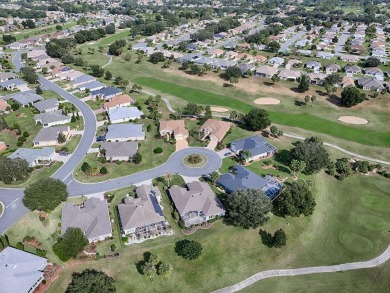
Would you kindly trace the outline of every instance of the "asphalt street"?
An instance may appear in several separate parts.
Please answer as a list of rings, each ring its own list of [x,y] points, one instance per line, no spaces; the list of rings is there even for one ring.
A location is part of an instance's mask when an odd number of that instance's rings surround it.
[[[291,38],[287,40],[286,41],[286,42],[281,45],[280,50],[281,51],[283,52],[288,50],[290,46],[294,44],[297,41],[302,38],[303,35],[306,34],[306,30],[301,30],[303,31],[300,31]]]

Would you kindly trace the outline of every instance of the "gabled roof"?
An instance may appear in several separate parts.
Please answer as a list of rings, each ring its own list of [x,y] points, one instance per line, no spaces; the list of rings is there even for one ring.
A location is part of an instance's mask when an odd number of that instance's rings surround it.
[[[28,84],[24,81],[18,78],[13,78],[15,79],[9,79],[5,81],[0,83],[0,87],[16,86],[21,85],[26,85]]]
[[[99,81],[95,80],[96,81],[91,81],[78,86],[78,88],[80,88],[92,90],[99,88],[101,88],[107,86]]]
[[[184,188],[177,186],[172,186],[169,190],[170,195],[175,204],[175,206],[181,216],[184,216],[190,212],[194,211],[201,212],[206,216],[224,213],[225,211],[221,203],[212,190],[208,184],[204,182],[195,181],[187,184],[188,188]]]
[[[108,109],[108,114],[111,121],[113,121],[123,119],[133,119],[142,115],[143,115],[143,112],[141,111],[136,107],[119,107],[121,108],[116,108]]]
[[[26,160],[29,165],[30,165],[38,158],[48,158],[52,156],[55,152],[55,149],[51,147],[45,147],[41,149],[22,148],[18,148],[15,152],[11,154],[8,158],[13,159],[18,158]]]
[[[25,292],[29,292],[30,288],[34,287],[38,280],[43,277],[43,269],[47,266],[47,261],[46,259],[27,252],[16,249],[12,247],[6,247],[0,254],[0,276],[1,292],[4,293]]]
[[[138,142],[102,142],[101,145],[101,149],[105,149],[105,155],[107,158],[120,157],[132,157],[137,153],[138,149]]]
[[[383,75],[383,74],[382,70],[376,67],[368,67],[370,68],[365,68],[364,71],[366,74],[374,75],[379,74],[379,75]]]
[[[271,152],[271,153],[276,151],[277,149],[263,138],[259,136],[253,136],[251,137],[250,137],[235,141],[230,144],[231,145],[231,149],[236,152],[245,151],[250,151],[252,157],[261,154]]]
[[[82,75],[82,76],[75,78],[72,82],[71,80],[70,85],[82,84],[85,83],[93,81],[97,80],[96,79],[95,77],[88,75]]]
[[[264,66],[259,67],[256,71],[257,74],[261,74],[269,76],[275,75],[278,71],[279,70],[275,67],[273,67],[267,66],[266,65]]]
[[[104,103],[104,108],[107,109],[116,107],[121,105],[130,103],[130,104],[134,102],[134,99],[128,95],[126,94],[121,94],[123,95],[118,95],[111,98],[110,101]]]
[[[109,140],[113,140],[121,138],[126,138],[146,136],[143,130],[142,129],[143,125],[141,124],[111,124],[113,125],[108,125],[108,131],[106,135],[106,139]]]
[[[223,121],[212,119],[208,119],[203,125],[199,127],[200,132],[201,131],[207,131],[208,135],[217,137],[221,141],[225,135],[230,128],[232,123]]]
[[[153,224],[158,222],[165,221],[161,208],[156,198],[161,196],[159,189],[150,185],[142,185],[136,188],[136,192],[137,198],[129,197],[125,197],[124,203],[118,204],[118,210],[121,222],[122,230],[128,230]]]
[[[59,133],[69,132],[69,127],[67,126],[52,126],[54,127],[42,128],[40,130],[34,139],[33,142],[44,142],[57,140]]]
[[[58,108],[59,104],[59,102],[57,99],[53,98],[51,99],[39,101],[33,104],[33,105],[38,111],[43,112],[49,109],[56,108]]]
[[[53,111],[45,113],[38,114],[34,116],[34,120],[38,121],[42,121],[40,122],[45,125],[46,124],[58,122],[68,120],[70,119],[69,116],[63,114],[62,111],[63,110],[55,110],[57,111]]]
[[[374,89],[380,90],[384,89],[383,82],[376,79],[372,77],[365,77],[358,79],[358,84],[363,87],[366,88],[376,88]]]
[[[344,69],[345,69],[345,71],[360,73],[361,71],[361,70],[358,66],[354,65],[346,65]]]
[[[20,94],[13,95],[12,98],[13,100],[22,105],[27,105],[34,102],[43,100],[43,97],[39,95],[33,93],[29,93],[25,94],[20,93]]]
[[[102,97],[114,95],[118,95],[122,93],[122,90],[116,87],[105,87],[107,88],[98,89],[100,90],[93,91],[89,94],[92,96],[100,96]]]
[[[179,135],[188,136],[189,134],[188,130],[185,128],[185,124],[184,120],[160,120],[160,124],[159,129],[160,132],[164,131],[172,133],[175,135]]]
[[[279,77],[288,78],[297,78],[301,76],[301,72],[296,70],[284,69],[285,68],[281,69],[278,75]]]
[[[106,235],[112,233],[110,217],[109,216],[108,204],[106,200],[101,200],[98,198],[91,197],[84,202],[81,206],[76,206],[72,203],[66,203],[62,209],[61,235],[64,235],[68,228],[80,228],[85,234],[88,239],[95,238]]]

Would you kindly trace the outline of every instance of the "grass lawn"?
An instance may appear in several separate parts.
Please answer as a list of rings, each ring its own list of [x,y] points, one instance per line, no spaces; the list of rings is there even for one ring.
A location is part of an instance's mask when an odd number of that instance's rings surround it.
[[[33,29],[28,29],[20,31],[18,31],[10,33],[10,34],[15,36],[16,40],[16,41],[23,40],[21,39],[32,37],[49,33],[55,32],[55,26],[59,24],[52,24],[54,25],[43,26],[43,27],[40,26]],[[64,29],[68,29],[76,25],[76,22],[72,21],[73,22],[63,23],[60,24],[63,28]]]
[[[41,95],[44,99],[48,99],[55,98],[60,101],[62,101],[65,99],[61,97],[61,96],[54,92],[53,91],[45,90]]]
[[[390,212],[379,211],[375,209],[375,203],[383,201],[390,205],[390,193],[388,189],[388,179],[377,176],[363,176],[357,175],[340,182],[321,172],[312,178],[317,204],[314,214],[310,217],[290,218],[280,218],[275,216],[262,228],[270,232],[282,228],[286,231],[288,239],[287,246],[281,249],[270,249],[262,244],[257,229],[246,230],[225,225],[221,222],[217,222],[208,230],[200,230],[189,236],[185,236],[177,231],[177,227],[173,224],[175,236],[160,238],[124,248],[120,258],[102,260],[81,264],[66,266],[60,277],[52,286],[48,292],[59,292],[65,290],[73,271],[79,271],[86,268],[93,268],[104,271],[115,278],[118,292],[142,291],[147,292],[157,291],[162,292],[191,292],[196,290],[200,292],[209,292],[240,281],[257,272],[268,269],[287,268],[334,264],[369,259],[379,254],[387,247],[389,240],[388,232],[390,216]],[[143,259],[143,253],[149,251],[156,253],[164,261],[172,265],[173,269],[172,275],[166,280],[157,277],[152,281],[137,272],[136,263]],[[174,254],[174,242],[184,238],[197,240],[203,244],[203,254],[198,260],[187,261]],[[365,222],[366,217],[375,216],[385,223],[382,227]],[[379,275],[375,280],[379,288],[386,291],[380,284],[387,275]],[[362,196],[370,196],[370,205],[362,201]],[[344,273],[332,274],[331,278],[342,277]],[[164,203],[164,213],[168,211]],[[270,282],[277,282],[276,278]],[[351,190],[360,190],[352,193]]]
[[[72,136],[69,141],[66,142],[65,145],[59,146],[56,147],[56,151],[60,151],[61,149],[66,148],[68,149],[68,153],[73,153],[75,149],[76,149],[78,145],[80,140],[81,140],[82,135],[77,134],[77,135]]]
[[[102,104],[103,105],[105,101],[103,100],[89,100],[85,102],[87,103],[85,104],[88,104],[92,110],[96,110],[102,108]]]
[[[364,144],[378,146],[386,146],[390,145],[390,133],[377,130],[366,130],[361,127],[348,126],[316,116],[306,113],[297,114],[269,111],[272,122],[283,125],[302,128],[308,130],[326,134],[340,138]],[[197,89],[170,83],[150,77],[135,78],[134,82],[183,99],[188,102],[192,102],[207,105],[223,106],[243,112],[248,112],[253,106],[239,100],[229,97]]]

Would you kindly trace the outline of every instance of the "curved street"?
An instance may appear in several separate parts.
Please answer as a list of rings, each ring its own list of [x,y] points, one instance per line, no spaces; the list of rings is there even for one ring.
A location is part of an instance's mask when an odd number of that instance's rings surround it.
[[[238,283],[228,287],[215,291],[213,293],[227,293],[236,292],[245,288],[261,280],[274,277],[280,277],[304,275],[312,274],[337,272],[377,267],[390,259],[390,245],[382,254],[375,258],[367,261],[350,263],[336,265],[326,266],[312,267],[293,269],[271,270],[263,271],[256,274]]]

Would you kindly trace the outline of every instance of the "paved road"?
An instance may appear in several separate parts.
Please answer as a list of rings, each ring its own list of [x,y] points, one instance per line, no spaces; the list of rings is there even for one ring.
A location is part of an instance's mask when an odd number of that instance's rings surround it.
[[[22,200],[24,193],[24,189],[12,189],[2,188],[0,191],[0,201],[3,202],[5,208],[3,214],[0,219],[0,234],[2,234],[16,222],[26,213],[28,209],[23,205]]]
[[[360,262],[349,263],[337,265],[326,266],[312,267],[293,269],[271,270],[260,272],[248,278],[243,281],[231,286],[215,291],[215,293],[227,293],[236,292],[245,288],[261,280],[274,277],[292,276],[314,274],[323,273],[327,273],[363,269],[377,267],[385,262],[390,259],[390,245],[382,254],[375,258],[371,260]]]
[[[340,147],[336,145],[330,143],[324,142],[324,145],[338,150],[344,153],[349,155],[360,159],[369,161],[390,166],[390,162],[382,160],[372,158],[364,156],[351,152]],[[291,138],[300,139],[298,140],[302,140],[306,139],[304,137],[291,134],[286,134],[285,132],[284,136]]]
[[[334,49],[335,54],[338,55],[342,54],[344,50],[344,46],[347,40],[350,35],[350,33],[348,31],[349,28],[346,28],[342,33]]]
[[[306,30],[301,30],[303,31],[300,31],[291,38],[287,40],[286,41],[286,42],[282,44],[279,50],[279,51],[283,52],[288,50],[291,45],[292,45],[301,38],[302,38],[303,35],[306,34]]]
[[[199,177],[216,171],[221,167],[222,159],[214,151],[204,148],[188,148],[176,152],[170,157],[166,163],[157,167],[148,170],[123,177],[93,184],[79,182],[74,179],[68,178],[65,182],[68,186],[68,190],[71,197],[76,197],[82,195],[108,191],[129,186],[138,183],[153,179],[157,177],[163,176],[168,173],[181,175],[191,177]],[[190,154],[201,154],[207,158],[207,162],[202,168],[190,168],[183,163],[183,159]]]
[[[112,55],[109,55],[109,60],[106,64],[101,67],[104,68],[112,63],[113,57]]]

